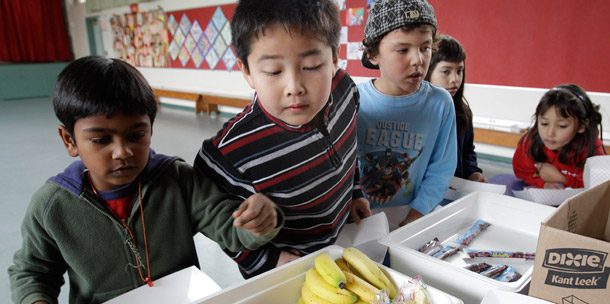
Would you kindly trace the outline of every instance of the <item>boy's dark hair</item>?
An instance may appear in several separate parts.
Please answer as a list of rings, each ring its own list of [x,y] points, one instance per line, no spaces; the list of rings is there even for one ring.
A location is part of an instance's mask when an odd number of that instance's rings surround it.
[[[530,144],[528,153],[533,160],[537,162],[546,162],[547,158],[544,152],[544,144],[541,139],[538,130],[538,117],[545,113],[549,108],[554,107],[558,114],[564,117],[574,117],[579,126],[585,126],[585,131],[582,133],[577,133],[572,142],[563,147],[559,152],[559,161],[567,164],[569,160],[573,160],[573,163],[580,168],[584,167],[585,162],[585,158],[580,156],[584,154],[587,158],[595,155],[596,143],[597,138],[602,133],[601,128],[601,115],[599,111],[600,106],[592,103],[585,91],[579,86],[575,84],[566,84],[564,85],[558,85],[545,93],[537,106],[534,116],[534,124],[521,139],[520,142],[524,140],[530,140]]]
[[[59,75],[55,87],[53,102],[54,109],[57,117],[72,136],[74,136],[74,126],[77,120],[103,113],[109,117],[119,112],[126,115],[139,114],[145,114],[149,116],[152,124],[156,115],[157,103],[153,91],[144,77],[136,68],[121,60],[98,56],[87,56],[70,63]]]
[[[437,49],[433,52],[428,71],[425,80],[430,81],[432,73],[438,63],[444,61],[454,63],[465,62],[466,58],[466,54],[464,49],[458,41],[452,37],[447,35],[439,35],[439,41]],[[456,118],[458,131],[462,133],[466,132],[472,120],[472,114],[467,101],[464,95],[464,85],[466,81],[466,67],[464,64],[464,69],[462,75],[462,82],[454,96],[452,96],[456,113]]]
[[[267,27],[277,24],[288,32],[299,31],[303,33],[308,32],[313,36],[318,38],[332,48],[333,58],[336,58],[339,45],[339,40],[341,28],[338,9],[335,3],[330,0],[267,0],[263,1],[251,0],[240,0],[235,10],[231,23],[232,43],[239,59],[249,72],[247,58],[251,51],[251,46],[254,40],[260,35],[264,35]]]

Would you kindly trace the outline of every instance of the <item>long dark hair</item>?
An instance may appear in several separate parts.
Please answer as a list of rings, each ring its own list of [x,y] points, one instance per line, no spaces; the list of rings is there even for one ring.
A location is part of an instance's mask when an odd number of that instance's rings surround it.
[[[568,164],[568,160],[572,160],[575,165],[582,168],[587,158],[595,155],[596,141],[599,134],[601,134],[601,115],[599,111],[599,105],[593,104],[584,90],[579,86],[575,84],[568,84],[564,85],[558,85],[545,93],[537,106],[534,116],[534,124],[520,140],[520,145],[523,140],[528,140],[530,143],[528,152],[531,158],[537,162],[543,162],[547,161],[544,151],[544,144],[540,137],[538,129],[538,117],[542,115],[553,106],[558,114],[565,118],[572,117],[577,121],[579,127],[584,125],[585,129],[583,133],[577,133],[571,142],[559,150],[559,162]],[[579,157],[582,155],[586,157]]]
[[[465,64],[466,54],[464,49],[462,46],[457,40],[450,36],[442,34],[440,37],[437,50],[433,52],[428,71],[425,80],[430,81],[431,75],[434,69],[439,62],[443,61],[455,63],[464,62]],[[468,103],[464,95],[464,87],[466,76],[466,66],[464,66],[462,81],[459,88],[453,97],[452,95],[455,109],[458,133],[463,133],[467,131],[472,119],[472,114]]]

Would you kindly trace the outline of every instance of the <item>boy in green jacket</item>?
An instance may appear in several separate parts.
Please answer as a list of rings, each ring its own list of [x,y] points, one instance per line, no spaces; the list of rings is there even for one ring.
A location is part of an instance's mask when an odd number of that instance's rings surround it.
[[[230,250],[253,250],[272,239],[283,225],[284,216],[270,199],[260,194],[253,195],[241,202],[220,191],[212,180],[200,174],[181,159],[155,153],[150,147],[152,128],[157,106],[152,90],[145,79],[135,68],[120,60],[90,55],[68,65],[58,77],[53,100],[55,112],[62,124],[57,129],[69,155],[81,158],[67,167],[63,173],[49,179],[34,195],[22,224],[23,247],[15,253],[14,264],[9,267],[12,297],[15,303],[56,303],[64,273],[68,271],[71,303],[101,303],[147,283],[152,287],[155,280],[191,265],[199,266],[193,237],[198,231]]]

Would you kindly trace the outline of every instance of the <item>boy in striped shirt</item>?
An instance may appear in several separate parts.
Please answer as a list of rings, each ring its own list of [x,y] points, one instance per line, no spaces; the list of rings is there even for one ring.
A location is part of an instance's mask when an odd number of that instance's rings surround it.
[[[236,8],[231,26],[233,43],[238,57],[238,64],[247,82],[256,92],[254,99],[243,111],[225,124],[215,137],[205,140],[195,160],[194,166],[229,192],[244,198],[254,193],[265,193],[285,212],[285,226],[271,242],[257,250],[237,252],[224,251],[238,263],[243,277],[249,278],[334,243],[340,230],[350,216],[356,222],[370,214],[369,203],[363,196],[358,182],[356,138],[356,118],[359,96],[355,85],[345,71],[337,68],[337,55],[341,25],[336,5],[330,0],[274,0],[264,1],[240,0]]]

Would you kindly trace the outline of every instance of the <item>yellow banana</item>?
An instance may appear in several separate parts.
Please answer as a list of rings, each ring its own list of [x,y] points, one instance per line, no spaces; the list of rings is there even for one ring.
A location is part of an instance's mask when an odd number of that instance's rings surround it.
[[[371,259],[358,249],[353,247],[344,248],[343,257],[351,267],[353,267],[363,278],[376,287],[380,289],[388,289],[391,298],[395,297],[397,293],[397,289],[392,282],[380,268]]]
[[[353,273],[345,272],[346,280],[346,289],[355,293],[360,301],[364,301],[366,303],[370,303],[374,301],[376,295],[380,293],[380,289],[379,289],[366,281],[355,275]]]
[[[305,303],[302,296],[300,296],[298,300],[297,304],[305,304]]]
[[[315,294],[308,288],[306,283],[303,283],[301,293],[301,297],[298,299],[303,302],[301,303],[314,304],[334,304],[331,302],[327,301],[324,299],[320,297]]]
[[[316,256],[314,260],[315,268],[321,276],[327,283],[331,285],[342,289],[345,288],[346,278],[343,272],[331,257],[326,253],[321,253]]]
[[[347,272],[353,273],[352,269],[351,269],[346,261],[342,258],[339,258],[335,260],[335,262],[342,271]]]
[[[315,268],[312,268],[307,271],[306,276],[305,283],[311,292],[315,294],[321,298],[327,301],[337,304],[351,304],[356,302],[358,298],[355,294],[350,291],[333,286],[329,284],[323,279]]]

